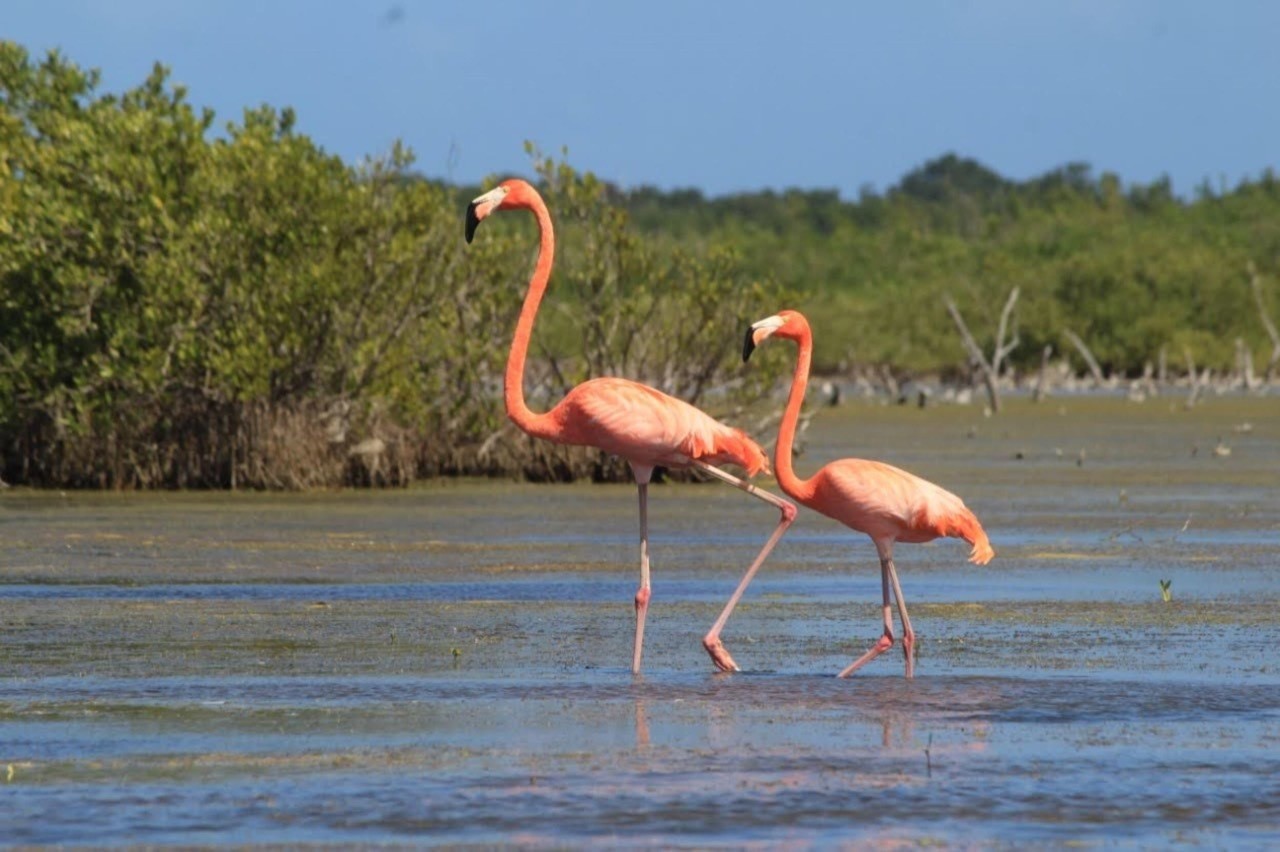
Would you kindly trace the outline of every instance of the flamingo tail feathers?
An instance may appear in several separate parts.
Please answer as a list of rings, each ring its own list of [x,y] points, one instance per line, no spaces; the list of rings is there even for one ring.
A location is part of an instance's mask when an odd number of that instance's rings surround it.
[[[745,469],[748,476],[752,477],[761,472],[768,473],[770,469],[767,456],[759,444],[740,430],[731,427],[717,437],[714,458],[718,461],[730,461]]]
[[[965,509],[950,519],[950,525],[949,536],[960,537],[972,546],[969,561],[975,564],[982,565],[988,563],[995,555],[985,532],[977,518],[969,510]]]

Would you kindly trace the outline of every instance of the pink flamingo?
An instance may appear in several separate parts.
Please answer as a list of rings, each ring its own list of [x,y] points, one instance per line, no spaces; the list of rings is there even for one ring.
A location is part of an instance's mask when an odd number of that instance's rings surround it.
[[[792,466],[792,445],[807,384],[812,350],[812,335],[806,318],[797,311],[786,310],[750,325],[744,343],[743,360],[747,362],[754,348],[772,335],[797,341],[799,353],[775,451],[775,473],[781,490],[796,501],[871,537],[879,554],[882,578],[884,634],[869,650],[839,673],[844,678],[892,646],[893,636],[889,586],[891,581],[903,627],[903,648],[906,659],[906,677],[912,678],[915,640],[893,561],[894,542],[927,542],[941,536],[960,537],[972,546],[969,562],[985,565],[995,554],[980,523],[959,497],[910,473],[881,462],[858,459],[842,459],[826,465],[807,481],[797,478]]]
[[[645,620],[651,594],[647,531],[647,490],[654,467],[697,468],[780,509],[781,518],[702,643],[716,665],[721,671],[740,671],[719,636],[743,591],[797,514],[796,506],[713,465],[728,463],[739,465],[751,476],[769,467],[764,450],[744,433],[719,422],[693,406],[640,383],[618,378],[594,378],[575,387],[556,405],[543,415],[530,410],[524,400],[523,375],[532,327],[553,266],[554,236],[549,212],[537,191],[524,180],[512,179],[472,200],[467,210],[465,236],[469,244],[479,223],[496,211],[520,209],[532,210],[540,230],[540,249],[514,335],[505,373],[504,396],[508,417],[529,435],[559,443],[597,447],[627,460],[638,486],[640,529],[640,585],[635,597],[636,623],[632,672],[640,671]]]

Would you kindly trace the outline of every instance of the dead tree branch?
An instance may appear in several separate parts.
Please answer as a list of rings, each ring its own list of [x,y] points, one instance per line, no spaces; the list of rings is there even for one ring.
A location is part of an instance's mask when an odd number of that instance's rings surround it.
[[[1064,329],[1064,334],[1077,350],[1085,361],[1095,381],[1100,387],[1105,386],[1106,381],[1099,365],[1092,353],[1082,339],[1070,329]]]
[[[1054,348],[1051,344],[1046,344],[1042,351],[1042,357],[1037,380],[1033,396],[1034,402],[1041,402],[1047,397],[1048,364]]]
[[[1280,335],[1267,310],[1262,290],[1260,278],[1253,263],[1249,261],[1248,268],[1251,287],[1261,320],[1273,346],[1273,350],[1265,369],[1263,381],[1267,384],[1271,383],[1280,365]]]
[[[1005,337],[1008,332],[1009,322],[1020,292],[1018,287],[1014,287],[1010,292],[1000,316],[992,357],[988,359],[969,330],[954,301],[948,296],[944,297],[945,306],[956,326],[971,362],[981,373],[992,412],[997,414],[1001,409],[998,382],[1001,365],[1005,358],[1019,345],[1020,341],[1015,332],[1012,340],[1005,342]]]
[[[1187,363],[1188,375],[1188,381],[1190,388],[1188,397],[1183,406],[1188,409],[1193,408],[1197,401],[1204,383],[1197,374],[1196,366],[1190,348],[1184,346],[1184,355]],[[1210,371],[1206,368],[1202,378],[1207,380]]]
[[[1253,391],[1260,383],[1255,375],[1251,351],[1242,337],[1235,337],[1235,346],[1236,375],[1233,383],[1247,391]]]
[[[1016,332],[1008,344],[1004,344],[1010,318],[1020,293],[1019,287],[1013,287],[1010,292],[1000,316],[995,344],[995,350],[991,362],[992,369],[998,379],[1004,359],[1019,345],[1020,341]]]

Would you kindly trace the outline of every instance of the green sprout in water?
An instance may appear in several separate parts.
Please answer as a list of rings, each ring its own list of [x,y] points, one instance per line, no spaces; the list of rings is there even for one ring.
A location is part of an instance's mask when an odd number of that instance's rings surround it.
[[[1172,580],[1161,579],[1159,582],[1160,584],[1162,600],[1166,603],[1172,602],[1172,594],[1171,590]]]

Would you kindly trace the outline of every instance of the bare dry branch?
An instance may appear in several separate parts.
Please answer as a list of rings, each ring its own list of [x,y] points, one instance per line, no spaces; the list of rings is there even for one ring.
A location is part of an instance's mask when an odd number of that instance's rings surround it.
[[[1085,361],[1095,381],[1099,386],[1103,386],[1106,382],[1100,367],[1089,348],[1079,336],[1070,329],[1063,329],[1064,334],[1077,350]]]
[[[1259,381],[1255,375],[1252,354],[1242,337],[1235,337],[1235,346],[1236,375],[1234,384],[1250,392],[1258,386]]]
[[[884,385],[887,395],[893,398],[898,398],[900,391],[900,385],[891,368],[888,364],[880,364],[877,369],[878,375]]]
[[[1269,385],[1273,379],[1280,364],[1280,335],[1267,310],[1262,290],[1260,278],[1253,263],[1249,261],[1248,268],[1251,287],[1261,320],[1273,346],[1273,350],[1265,369],[1263,381]]]
[[[1033,400],[1037,402],[1043,401],[1047,394],[1048,363],[1053,351],[1053,346],[1047,343],[1042,350],[1042,357],[1039,372],[1035,389],[1033,396]]]
[[[1201,377],[1198,377],[1196,367],[1192,353],[1189,347],[1184,347],[1184,355],[1187,363],[1188,373],[1188,381],[1190,388],[1188,397],[1184,403],[1184,407],[1190,409],[1197,403],[1202,386],[1202,382]],[[1207,379],[1208,375],[1207,368],[1202,378]]]
[[[976,363],[985,363],[985,356],[970,332],[953,300],[948,295],[944,300],[946,308],[955,323],[960,334],[964,345],[972,361]]]
[[[944,304],[959,332],[972,364],[981,374],[992,412],[998,413],[1001,409],[997,380],[1001,362],[1019,343],[1017,335],[1007,346],[1004,341],[1011,315],[1019,295],[1019,288],[1013,287],[1002,310],[997,332],[992,359],[988,359],[969,330],[954,301],[948,296],[944,297]]]
[[[995,343],[995,348],[991,363],[991,368],[998,378],[1000,373],[1002,361],[1019,345],[1020,341],[1015,331],[1012,339],[1008,344],[1004,343],[1010,318],[1020,293],[1020,288],[1015,286],[1011,290],[1000,315]]]

